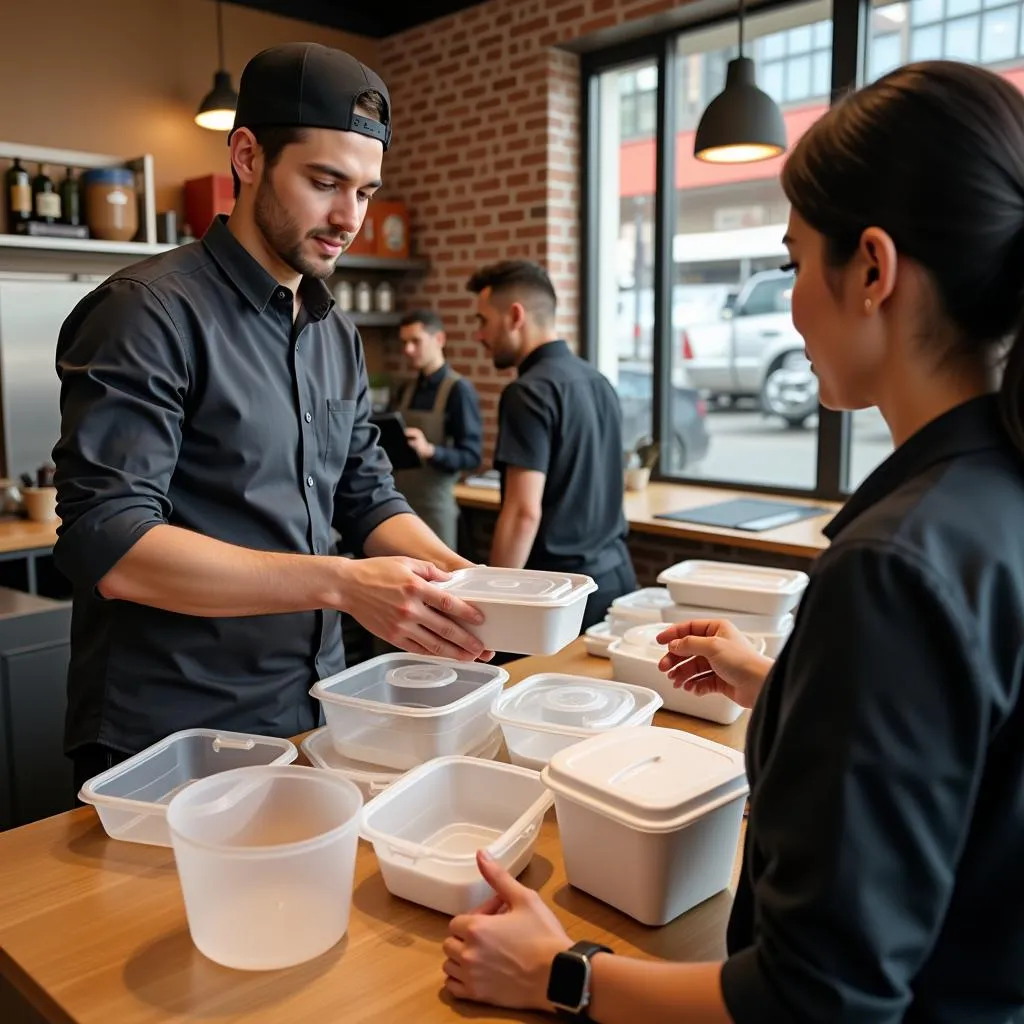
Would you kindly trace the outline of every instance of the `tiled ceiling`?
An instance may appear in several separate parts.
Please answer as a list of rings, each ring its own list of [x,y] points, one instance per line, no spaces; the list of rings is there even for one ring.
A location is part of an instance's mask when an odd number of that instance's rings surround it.
[[[475,5],[486,0],[379,0],[375,3],[369,3],[364,0],[229,0],[238,5],[269,12],[328,27],[376,38],[381,38]]]

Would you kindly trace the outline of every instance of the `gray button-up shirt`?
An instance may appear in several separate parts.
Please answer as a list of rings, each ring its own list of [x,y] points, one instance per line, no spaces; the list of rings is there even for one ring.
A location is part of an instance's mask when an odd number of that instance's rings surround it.
[[[54,452],[60,528],[54,559],[75,586],[66,749],[96,742],[131,753],[178,729],[205,726],[287,736],[315,726],[317,712],[306,692],[313,681],[344,668],[339,615],[334,611],[231,618],[198,618],[99,597],[95,585],[149,528],[166,522],[236,545],[265,551],[326,554],[334,525],[348,550],[359,551],[368,535],[385,519],[411,510],[394,488],[390,466],[371,424],[367,377],[360,339],[352,324],[335,310],[327,286],[313,278],[301,281],[301,314],[293,324],[293,294],[270,277],[218,219],[202,240],[125,269],[96,289],[68,316],[57,343],[57,371],[61,381],[62,434]]]

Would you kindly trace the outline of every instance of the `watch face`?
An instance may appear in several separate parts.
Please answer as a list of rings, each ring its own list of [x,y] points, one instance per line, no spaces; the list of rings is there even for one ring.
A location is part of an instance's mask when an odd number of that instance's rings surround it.
[[[588,974],[588,965],[580,956],[569,953],[561,953],[554,959],[551,972],[547,996],[549,1001],[559,1006],[577,1010],[582,1002]]]

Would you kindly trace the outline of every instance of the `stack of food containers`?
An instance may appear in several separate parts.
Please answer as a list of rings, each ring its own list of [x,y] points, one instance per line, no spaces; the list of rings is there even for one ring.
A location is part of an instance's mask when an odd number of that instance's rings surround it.
[[[663,608],[662,617],[665,622],[683,622],[695,619],[725,618],[753,638],[763,638],[767,655],[776,658],[793,627],[793,614],[808,583],[808,575],[801,571],[735,563],[699,560],[688,560],[666,569],[657,579],[667,587],[674,603]]]
[[[663,611],[674,603],[669,591],[663,587],[647,587],[614,599],[604,621],[585,631],[585,646],[590,654],[601,657],[609,657],[610,646],[629,629],[637,625],[663,621]]]
[[[748,787],[743,753],[682,731],[653,727],[642,729],[619,729],[588,739],[556,754],[540,776],[553,793],[568,882],[647,925],[662,926],[730,885]]]

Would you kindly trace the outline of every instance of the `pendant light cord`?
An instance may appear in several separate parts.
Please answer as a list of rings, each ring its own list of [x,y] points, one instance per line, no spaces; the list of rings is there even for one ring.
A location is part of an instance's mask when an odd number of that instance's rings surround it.
[[[738,28],[739,44],[739,56],[743,57],[744,37],[745,3],[745,0],[739,0],[739,24]]]
[[[216,4],[217,22],[218,47],[219,61],[219,69],[224,70],[226,69],[224,58],[223,36],[222,13],[222,4],[217,0]]]

